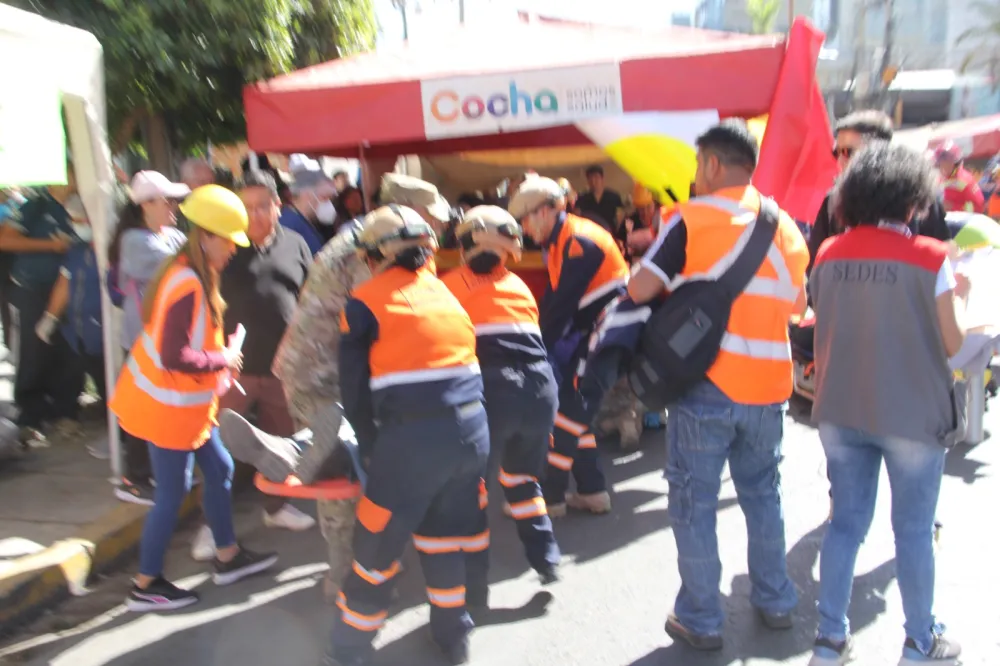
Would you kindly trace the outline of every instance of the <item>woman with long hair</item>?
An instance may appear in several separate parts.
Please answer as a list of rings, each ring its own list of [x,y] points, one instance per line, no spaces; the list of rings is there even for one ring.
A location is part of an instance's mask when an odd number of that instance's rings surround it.
[[[109,289],[116,287],[120,293],[123,313],[120,343],[126,355],[142,330],[142,300],[148,284],[165,260],[174,255],[186,241],[186,236],[176,226],[176,201],[188,195],[191,191],[186,185],[172,182],[160,173],[152,171],[141,171],[134,176],[130,187],[129,200],[121,209],[117,227],[108,250],[109,264],[111,271]],[[116,496],[123,501],[148,506],[153,504],[152,472],[146,442],[123,429],[121,440],[124,454],[124,472],[122,483],[114,489]]]
[[[273,566],[278,555],[253,553],[236,543],[231,510],[232,458],[217,435],[216,420],[220,394],[225,392],[242,364],[242,352],[223,343],[224,302],[219,291],[220,274],[239,245],[249,247],[247,211],[236,194],[220,186],[210,185],[196,189],[181,206],[181,211],[192,225],[187,243],[159,269],[148,286],[141,311],[143,327],[118,380],[111,406],[126,431],[147,442],[156,483],[155,502],[147,517],[140,546],[140,569],[126,602],[130,609],[140,611],[172,610],[198,601],[198,594],[178,588],[163,577],[163,562],[184,497],[190,491],[193,462],[197,462],[203,474],[203,507],[215,542],[214,579],[217,585],[227,585]]]

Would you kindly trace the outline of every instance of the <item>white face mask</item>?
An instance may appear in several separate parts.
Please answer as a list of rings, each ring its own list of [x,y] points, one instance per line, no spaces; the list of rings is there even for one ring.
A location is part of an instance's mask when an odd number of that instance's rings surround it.
[[[93,228],[88,224],[73,222],[71,224],[74,233],[82,242],[88,243],[93,240]]]
[[[325,225],[331,225],[334,223],[336,216],[336,210],[332,201],[328,200],[322,200],[315,208],[318,223]]]

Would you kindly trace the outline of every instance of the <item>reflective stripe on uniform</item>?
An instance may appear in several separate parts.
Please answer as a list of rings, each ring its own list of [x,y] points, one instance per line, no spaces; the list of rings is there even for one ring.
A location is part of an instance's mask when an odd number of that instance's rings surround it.
[[[433,382],[448,379],[477,376],[481,374],[480,368],[478,364],[465,365],[434,369],[427,369],[390,373],[373,378],[369,381],[371,390],[377,390],[391,386]]]
[[[763,360],[786,361],[791,361],[792,357],[789,343],[755,339],[750,339],[725,332],[719,349],[735,354]]]
[[[454,587],[456,588],[443,589],[427,587],[428,600],[431,604],[443,608],[457,608],[465,605],[465,598],[466,590],[465,586]]]
[[[578,440],[578,448],[583,449],[592,448],[596,448],[597,444],[596,442],[596,438],[594,434],[588,434],[581,436]]]
[[[502,486],[507,488],[511,488],[528,483],[537,483],[538,479],[534,476],[522,474],[509,474],[501,468],[499,475],[499,480]]]
[[[135,386],[154,400],[164,405],[175,407],[188,407],[210,405],[215,397],[215,390],[187,392],[178,391],[157,386],[141,372],[139,365],[134,356],[130,355],[126,364],[133,377]]]
[[[360,577],[372,585],[380,585],[386,582],[395,576],[400,570],[400,565],[399,561],[394,561],[388,569],[380,571],[372,569],[373,570],[366,569],[356,559],[353,563],[353,571]]]
[[[529,500],[511,504],[510,509],[511,516],[515,519],[526,519],[546,515],[547,511],[546,503],[542,497],[535,497]]]
[[[348,606],[346,596],[342,591],[338,594],[337,606],[341,611],[341,618],[346,624],[359,631],[370,632],[378,631],[384,623],[388,615],[388,611],[384,611],[371,615],[365,615],[352,610]]]
[[[583,309],[610,293],[618,289],[627,285],[627,278],[622,278],[609,281],[585,295],[579,302],[578,309]]]
[[[430,537],[414,535],[413,539],[415,548],[419,551],[428,554],[437,554],[464,551],[465,552],[476,552],[484,550],[489,547],[490,532],[487,530],[479,534],[468,537]]]
[[[528,334],[541,335],[540,327],[536,324],[510,322],[512,323],[498,323],[480,324],[475,326],[475,331],[477,336],[514,334]]]
[[[567,456],[550,451],[547,455],[547,460],[550,465],[564,471],[569,471],[572,469],[573,459]]]
[[[555,426],[578,437],[585,434],[587,427],[566,417],[560,413],[556,413]]]

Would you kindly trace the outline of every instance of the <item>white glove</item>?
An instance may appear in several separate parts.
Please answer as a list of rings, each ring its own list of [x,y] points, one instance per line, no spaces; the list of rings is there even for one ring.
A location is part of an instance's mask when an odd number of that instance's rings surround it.
[[[56,316],[48,312],[46,312],[36,325],[35,330],[36,335],[46,344],[51,344],[50,339],[58,324],[59,320]]]

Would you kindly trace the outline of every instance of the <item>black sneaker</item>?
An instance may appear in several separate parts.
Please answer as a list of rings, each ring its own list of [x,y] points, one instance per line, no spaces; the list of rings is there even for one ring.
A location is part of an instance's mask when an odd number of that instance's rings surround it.
[[[853,642],[850,636],[845,640],[838,643],[826,638],[819,637],[815,640],[812,656],[807,666],[841,666],[850,662],[853,658]]]
[[[549,566],[539,571],[538,572],[540,579],[541,585],[546,586],[553,584],[559,581],[558,569],[556,565],[549,565]]]
[[[153,506],[155,502],[155,493],[154,489],[150,483],[138,481],[133,482],[123,477],[121,485],[115,488],[114,493],[117,498],[124,502],[145,506]]]
[[[922,652],[912,638],[907,638],[904,644],[903,651],[899,666],[925,666],[929,664],[941,666],[951,666],[955,665],[962,652],[959,644],[946,638],[941,633],[934,633],[932,647],[926,654]]]
[[[756,613],[766,627],[772,630],[787,630],[793,628],[794,624],[792,612],[780,613],[772,613],[755,607]]]
[[[663,630],[675,641],[682,641],[694,649],[700,651],[717,651],[723,649],[723,637],[719,634],[710,634],[702,635],[694,633],[681,624],[675,616],[669,615]]]
[[[216,558],[214,562],[214,571],[213,580],[216,585],[223,586],[233,584],[245,578],[262,572],[273,566],[278,560],[278,555],[274,553],[256,553],[240,546],[239,552],[230,562],[222,562]]]
[[[152,581],[144,590],[133,584],[126,600],[126,606],[129,610],[137,612],[159,612],[180,609],[194,604],[199,601],[199,595],[195,592],[179,588],[163,578],[159,577]]]

